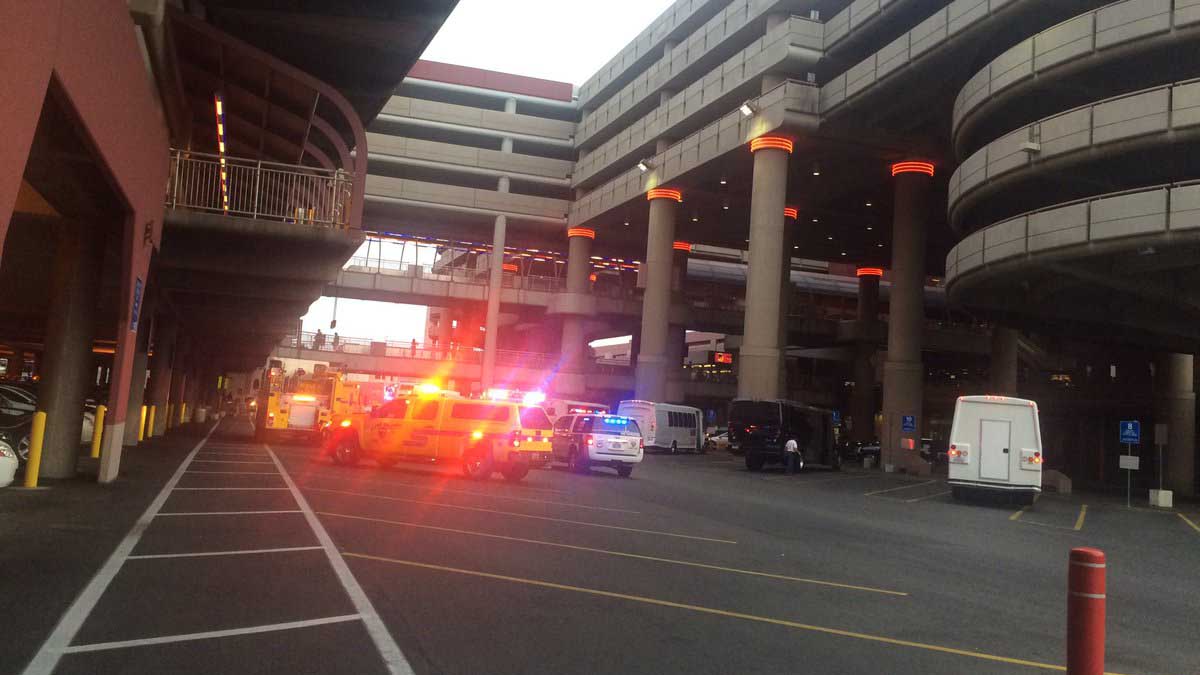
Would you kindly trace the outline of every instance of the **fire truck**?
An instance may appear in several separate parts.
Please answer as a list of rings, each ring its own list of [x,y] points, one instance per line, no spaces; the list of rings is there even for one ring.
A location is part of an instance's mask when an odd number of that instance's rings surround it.
[[[347,414],[353,402],[341,374],[322,364],[317,364],[311,374],[298,370],[289,375],[284,371],[281,360],[272,360],[266,376],[268,388],[264,431],[269,435],[293,435],[302,436],[313,442],[320,442],[325,432],[333,422],[335,411]]]

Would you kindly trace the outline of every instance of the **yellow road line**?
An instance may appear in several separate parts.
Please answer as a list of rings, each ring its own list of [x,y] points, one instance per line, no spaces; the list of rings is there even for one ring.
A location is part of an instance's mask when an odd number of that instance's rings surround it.
[[[1188,518],[1187,516],[1180,512],[1177,512],[1177,515],[1189,526],[1198,533],[1200,533],[1200,525]]]
[[[366,493],[334,490],[301,486],[301,491],[321,492],[423,505],[437,507],[547,521],[622,531],[725,544],[736,544],[736,541],[646,529],[634,528],[564,519],[491,509],[441,503],[436,501],[407,499]]]
[[[320,515],[417,528],[449,533],[466,535],[580,551],[700,568],[732,573],[854,590],[898,596],[908,596],[908,593],[876,588],[742,569],[610,550],[569,544],[501,535],[476,531],[456,529],[408,522],[328,512],[316,512]]]
[[[936,479],[922,482],[887,489],[864,493],[864,496],[871,496],[922,486],[937,482]]]
[[[1076,531],[1080,531],[1084,524],[1087,511],[1087,504],[1082,504],[1073,529]]]
[[[324,480],[340,482],[361,483],[423,489],[432,488],[433,492],[465,495],[488,498],[535,503],[589,510],[634,514],[640,514],[639,511],[634,510],[578,504],[569,502],[537,499],[525,497],[519,497],[470,491],[393,481],[368,479],[358,480],[353,478],[321,476],[310,476],[309,479],[319,481]]]
[[[756,622],[776,625],[804,631],[820,633],[983,660],[1024,666],[1046,670],[1065,671],[1066,667],[1046,663],[899,639],[803,623],[792,621],[640,596],[471,570],[349,552],[343,552],[343,556],[497,580],[616,599]],[[1105,675],[1119,675],[1113,672]]]
[[[1024,506],[1016,512],[1009,516],[1009,521],[1018,521],[1031,506]]]

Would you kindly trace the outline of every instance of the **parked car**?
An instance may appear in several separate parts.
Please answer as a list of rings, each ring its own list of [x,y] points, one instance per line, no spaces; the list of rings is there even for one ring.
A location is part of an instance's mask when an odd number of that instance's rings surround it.
[[[10,445],[17,455],[19,462],[23,465],[28,457],[30,447],[33,415],[37,410],[37,387],[29,383],[0,382],[0,440]],[[93,434],[95,412],[98,401],[103,401],[103,392],[97,392],[85,400],[83,419],[80,436],[80,444],[90,443]]]
[[[641,462],[644,456],[644,442],[637,421],[629,417],[601,414],[575,414],[560,416],[554,423],[554,434],[552,442],[552,461],[564,462],[572,472],[587,473],[592,466],[608,466],[614,468],[621,477],[630,478],[635,465]]]
[[[6,442],[0,441],[0,488],[8,486],[13,482],[19,463],[16,453],[12,447]]]
[[[709,450],[730,450],[730,445],[728,429],[724,428],[716,428],[713,433],[707,435],[705,443],[705,448]]]
[[[868,442],[854,441],[848,442],[842,445],[841,454],[843,460],[853,462],[861,463],[868,457],[873,458],[875,463],[878,464],[881,452],[880,442],[876,440]]]

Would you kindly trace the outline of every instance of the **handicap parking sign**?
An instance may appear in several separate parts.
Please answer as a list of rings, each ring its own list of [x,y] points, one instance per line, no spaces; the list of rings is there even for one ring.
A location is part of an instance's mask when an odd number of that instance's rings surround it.
[[[832,422],[836,425],[841,423],[841,415],[839,410],[833,410],[832,413]]]
[[[1120,443],[1127,444],[1140,444],[1140,421],[1136,420],[1126,420],[1120,422]]]
[[[902,418],[902,433],[911,433],[916,432],[916,417],[912,415],[904,415]]]

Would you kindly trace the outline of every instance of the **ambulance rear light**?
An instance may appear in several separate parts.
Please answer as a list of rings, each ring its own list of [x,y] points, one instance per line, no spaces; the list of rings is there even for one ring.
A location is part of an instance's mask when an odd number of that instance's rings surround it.
[[[520,439],[519,431],[513,431],[510,436],[510,440],[512,447],[519,447],[521,442]],[[528,440],[532,441],[532,437]]]
[[[474,440],[481,440],[483,437],[483,432],[478,430],[472,432],[471,437]]]
[[[965,464],[969,462],[969,446],[960,444],[950,444],[948,451],[948,460],[950,463]]]
[[[340,422],[340,426],[344,428],[347,428],[351,426],[351,420],[349,419],[344,419]]]

